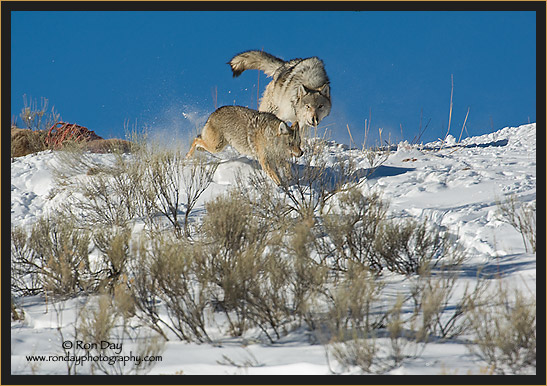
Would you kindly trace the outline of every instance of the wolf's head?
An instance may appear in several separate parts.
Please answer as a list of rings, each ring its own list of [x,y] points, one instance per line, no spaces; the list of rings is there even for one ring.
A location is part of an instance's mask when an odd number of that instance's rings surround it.
[[[293,124],[291,128],[284,122],[280,122],[278,130],[278,135],[284,144],[283,148],[288,154],[284,155],[290,155],[294,156],[299,157],[303,154],[303,152],[300,146],[301,144],[301,140],[300,131],[297,123]]]
[[[330,88],[329,84],[324,84],[323,86],[317,89],[310,89],[302,85],[298,88],[296,108],[296,115],[300,124],[310,126],[315,126],[325,117],[329,114],[331,109]]]

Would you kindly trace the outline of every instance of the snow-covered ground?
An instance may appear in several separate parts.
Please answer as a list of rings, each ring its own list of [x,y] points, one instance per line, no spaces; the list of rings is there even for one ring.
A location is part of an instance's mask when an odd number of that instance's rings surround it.
[[[518,127],[508,127],[490,134],[465,139],[457,146],[451,137],[442,147],[440,142],[417,146],[401,143],[363,185],[363,189],[378,189],[389,202],[392,214],[430,221],[456,232],[471,258],[466,263],[466,267],[483,266],[485,270],[501,272],[505,281],[536,293],[536,255],[526,251],[520,233],[497,217],[498,202],[514,194],[523,204],[536,201],[536,124],[529,124]],[[175,340],[168,341],[158,361],[147,374],[332,374],[331,370],[341,371],[330,354],[327,358],[325,346],[311,343],[304,328],[292,331],[274,344],[226,337],[216,345],[187,343]],[[66,336],[70,336],[70,329],[79,300],[75,299],[66,302],[62,320],[58,318],[51,305],[47,306],[42,296],[17,299],[18,304],[24,311],[25,320],[11,322],[11,365],[13,374],[66,374],[67,368],[64,362],[29,362],[27,355],[63,355],[61,338],[57,328],[60,322]],[[59,203],[58,198],[50,199],[47,195],[54,186],[50,167],[58,161],[54,152],[47,151],[15,159],[11,166],[11,220],[13,225],[30,226],[42,215]],[[447,343],[435,342],[426,345],[420,355],[406,360],[387,374],[481,374],[487,366],[471,353],[464,340]],[[198,208],[216,195],[226,191],[234,182],[236,170],[249,171],[254,167],[246,158],[235,157],[218,167],[213,182],[198,203]],[[342,158],[353,155],[364,169],[368,167],[366,158],[356,150],[330,142],[327,157]],[[358,374],[357,368],[344,373]],[[123,355],[129,355],[128,348],[124,347]],[[109,155],[95,155],[106,159]],[[77,372],[85,373],[85,366]]]

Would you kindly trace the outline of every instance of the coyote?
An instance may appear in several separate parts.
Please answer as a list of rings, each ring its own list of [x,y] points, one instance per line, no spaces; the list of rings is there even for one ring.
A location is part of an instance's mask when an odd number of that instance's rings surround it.
[[[224,106],[219,108],[210,115],[200,135],[194,140],[186,157],[191,157],[196,148],[201,148],[211,153],[220,152],[226,145],[230,145],[241,154],[247,155],[257,158],[264,171],[272,178],[277,185],[281,185],[281,179],[276,171],[279,164],[288,170],[288,158],[292,155],[298,157],[302,155],[300,133],[297,127],[291,127],[271,113],[261,112],[240,106]]]
[[[258,110],[273,113],[283,121],[298,122],[300,129],[304,130],[316,125],[330,113],[331,108],[330,87],[328,78],[322,61],[317,56],[304,59],[293,59],[287,62],[267,53],[260,51],[246,51],[235,56],[228,63],[231,67],[234,77],[238,77],[244,70],[255,69],[263,71],[273,79],[267,86],[262,97]]]

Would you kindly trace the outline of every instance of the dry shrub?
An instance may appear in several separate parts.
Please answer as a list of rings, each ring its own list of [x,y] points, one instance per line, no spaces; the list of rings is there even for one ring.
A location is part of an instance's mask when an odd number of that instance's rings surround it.
[[[11,157],[18,157],[41,151],[46,150],[45,139],[48,129],[54,124],[60,120],[60,116],[53,107],[48,112],[48,99],[44,98],[40,98],[40,106],[38,106],[38,102],[34,99],[27,100],[26,94],[23,96],[24,106],[19,116],[27,129],[22,129],[12,126],[11,133]]]
[[[22,309],[18,309],[18,307],[12,295],[11,300],[11,321],[22,321],[25,319],[25,315],[23,310]]]
[[[316,249],[315,240],[316,236],[315,232],[313,219],[306,220],[293,223],[292,226],[287,229],[288,235],[284,248],[285,253],[289,262],[289,289],[291,294],[292,304],[291,308],[300,322],[304,321],[312,331],[317,329],[324,323],[324,319],[321,313],[322,307],[322,303],[325,303],[327,298],[327,283],[329,276],[329,268],[323,263],[317,261],[314,257]]]
[[[48,107],[49,102],[47,98],[41,97],[40,100],[40,107],[36,99],[27,100],[27,96],[23,95],[24,106],[19,116],[27,128],[33,130],[48,130],[53,125],[60,120],[60,115],[55,110],[54,105],[49,112]]]
[[[433,263],[428,264],[421,268],[417,275],[411,278],[410,293],[411,306],[413,310],[410,322],[417,342],[426,342],[431,339],[442,340],[455,338],[469,331],[469,323],[466,317],[473,301],[482,297],[487,288],[488,281],[481,275],[479,269],[475,284],[468,283],[464,285],[459,282],[462,265],[466,258],[466,254],[458,246],[454,246],[447,254],[442,257],[442,261],[437,263],[437,267],[433,267]]]
[[[28,129],[21,129],[13,127],[11,129],[11,157],[19,157],[34,153],[41,151],[46,150],[45,140],[46,132],[44,131],[35,131]]]
[[[121,153],[116,153],[109,155],[106,163],[100,163],[80,145],[69,147],[63,151],[58,153],[58,161],[54,167],[53,173],[57,186],[50,195],[63,194],[68,197],[63,208],[67,216],[71,216],[82,226],[92,229],[98,226],[109,229],[114,227],[123,228],[129,227],[133,222],[144,214],[142,192],[144,183],[142,168],[128,156]]]
[[[380,299],[384,285],[369,269],[360,264],[352,263],[343,278],[334,283],[334,285],[328,320],[332,322],[332,330],[337,331],[342,333],[349,330],[355,330],[359,331],[363,334],[367,334],[379,326],[382,318],[382,313],[377,313]]]
[[[303,142],[302,147],[304,152],[302,156],[290,163],[288,168],[281,166],[274,168],[279,175],[283,176],[281,185],[275,186],[261,173],[252,173],[247,181],[238,180],[238,188],[248,190],[256,197],[255,201],[260,208],[259,212],[263,214],[284,217],[289,214],[304,220],[315,217],[327,207],[330,200],[337,194],[359,186],[373,170],[358,168],[355,157],[351,156],[346,158],[340,157],[334,162],[324,155],[328,152],[326,140],[319,138],[314,138]]]
[[[319,252],[335,262],[334,288],[329,314],[331,337],[329,348],[340,365],[346,369],[357,366],[362,372],[383,373],[399,365],[406,359],[418,356],[432,336],[445,339],[452,338],[468,331],[469,324],[464,320],[471,301],[484,291],[484,281],[479,281],[475,287],[465,286],[463,294],[457,292],[456,287],[461,267],[466,255],[448,233],[412,220],[396,220],[387,217],[387,205],[375,194],[364,196],[358,191],[349,191],[339,196],[337,207],[333,205],[328,213],[322,216],[325,233],[319,244]],[[384,280],[380,274],[383,269],[406,276],[404,280],[410,281],[410,294],[399,296],[387,310],[385,305]],[[378,336],[388,337],[390,345],[378,346]]]
[[[129,229],[111,228],[99,228],[91,231],[77,227],[77,221],[63,212],[55,212],[50,215],[39,219],[29,232],[20,227],[13,227],[11,234],[12,249],[11,253],[12,293],[25,296],[44,293],[63,298],[74,296],[82,292],[92,292],[102,289],[111,289],[117,284],[127,280],[127,262],[131,258],[129,249],[131,233]],[[97,259],[90,260],[89,255],[94,247],[98,249],[99,254]]]
[[[211,342],[206,329],[206,309],[209,304],[209,274],[205,268],[204,259],[199,245],[193,245],[184,240],[177,239],[171,235],[157,235],[151,240],[150,259],[150,273],[159,291],[158,296],[164,303],[172,325],[179,338],[188,341]]]
[[[142,199],[145,219],[153,229],[161,229],[161,224],[155,223],[158,212],[170,223],[175,234],[179,237],[183,235],[187,237],[191,237],[190,224],[190,215],[199,198],[212,182],[218,163],[206,161],[202,158],[186,160],[184,155],[180,150],[154,149],[146,150],[139,154],[137,164],[143,171],[143,181],[139,195]]]
[[[508,223],[521,233],[522,239],[527,253],[530,249],[534,254],[536,251],[536,202],[535,200],[528,204],[518,204],[516,196],[514,195],[506,199],[506,201],[498,203],[498,217],[503,221]]]
[[[74,147],[63,152],[60,157],[60,165],[55,172],[56,179],[60,187],[72,193],[72,204],[65,209],[86,220],[88,228],[98,223],[104,226],[126,227],[141,219],[149,230],[161,230],[166,228],[166,222],[177,236],[191,237],[190,215],[200,197],[211,183],[218,164],[200,159],[186,160],[181,150],[171,150],[155,146],[146,146],[136,138],[132,146],[133,153],[129,156],[118,149],[110,155],[109,163],[103,164],[84,151],[83,147]],[[88,174],[84,177],[77,174]]]
[[[96,140],[85,142],[85,148],[93,153],[115,153],[119,152],[124,153],[128,153],[134,150],[134,144],[126,140],[116,139],[100,139]]]
[[[317,137],[306,142],[303,147],[303,154],[296,163],[291,164],[290,171],[290,177],[280,186],[284,196],[284,200],[287,204],[289,211],[296,213],[302,219],[312,218],[317,212],[322,213],[330,199],[336,194],[360,185],[365,180],[366,174],[363,170],[358,170],[355,160],[351,158],[346,160],[340,158],[333,165],[329,166],[329,162],[326,156],[326,141]]]
[[[120,281],[124,281],[127,270],[128,262],[131,258],[130,246],[131,230],[127,228],[121,228],[115,227],[113,228],[100,228],[95,231],[93,235],[93,240],[94,244],[101,254],[95,276],[100,282],[99,288],[111,288],[118,284]]]
[[[132,258],[129,264],[128,268],[131,279],[131,287],[137,312],[137,317],[141,319],[143,323],[159,333],[164,339],[168,340],[168,335],[164,332],[164,328],[168,328],[180,339],[182,339],[171,325],[164,320],[163,316],[160,315],[161,309],[159,302],[161,292],[157,284],[158,278],[152,274],[155,261],[154,255],[150,253],[149,246],[150,237],[143,234],[131,245]]]
[[[136,326],[132,323],[135,307],[131,293],[123,283],[114,287],[112,293],[99,295],[89,300],[81,311],[76,326],[76,333],[80,340],[90,345],[84,347],[84,353],[102,359],[91,362],[91,370],[92,374],[98,371],[108,375],[138,374],[147,372],[155,363],[151,358],[155,359],[163,350],[165,341],[144,326]],[[123,360],[125,356],[128,360]]]
[[[474,345],[469,346],[470,350],[493,367],[494,371],[499,374],[523,374],[536,373],[536,299],[532,294],[528,295],[523,291],[506,285],[500,280],[494,297],[490,296],[486,302],[486,297],[473,299],[468,316],[474,336]]]
[[[133,256],[129,265],[132,292],[135,302],[135,306],[138,311],[137,315],[143,322],[161,335],[164,339],[168,340],[171,334],[181,340],[203,342],[211,342],[207,329],[207,314],[210,309],[211,299],[210,294],[212,283],[201,244],[192,244],[184,238],[178,238],[171,232],[163,233],[144,233],[133,243],[131,251]]]
[[[45,218],[42,218],[33,226],[29,240],[29,246],[35,255],[35,260],[38,264],[41,272],[41,279],[42,290],[53,295],[62,297],[71,296],[80,292],[91,290],[94,283],[91,277],[89,262],[90,244],[90,236],[88,232],[74,227],[74,224],[62,215],[55,214]]]
[[[325,286],[328,269],[313,259],[313,220],[297,222],[281,217],[265,219],[255,213],[259,208],[251,204],[249,197],[236,190],[225,196],[221,196],[206,204],[207,213],[203,220],[204,249],[213,285],[212,298],[216,309],[225,313],[228,321],[230,333],[237,336],[241,335],[251,327],[258,327],[271,342],[280,338],[294,320],[304,321],[311,326],[316,325],[315,308],[317,298],[325,293]]]
[[[331,336],[328,348],[342,367],[346,370],[357,365],[363,372],[369,372],[377,361],[378,349],[376,337],[381,326],[385,315],[382,311],[381,301],[384,285],[371,271],[362,264],[350,262],[347,271],[334,285],[332,296],[330,300],[327,318],[327,323]]]
[[[386,267],[389,271],[407,275],[418,273],[420,270],[428,268],[430,264],[435,264],[443,259],[451,250],[451,242],[447,232],[442,233],[438,230],[432,229],[428,229],[426,221],[421,224],[414,220],[409,219],[399,221],[393,220],[382,222],[374,241],[375,259],[377,259],[376,266]]]
[[[347,270],[347,264],[351,262],[367,265],[371,270],[381,271],[383,267],[377,255],[375,248],[375,242],[380,226],[387,216],[387,204],[376,192],[364,196],[357,188],[353,188],[339,195],[338,199],[329,212],[322,216],[322,221],[327,237],[321,241],[320,247],[322,255],[331,260],[333,268],[343,271]]]
[[[30,245],[29,234],[23,227],[12,226],[11,231],[11,286],[12,294],[20,295],[24,296],[33,295],[43,292],[42,262]]]
[[[321,224],[324,231],[324,237],[319,240],[319,250],[321,255],[330,262],[335,270],[346,272],[349,262],[361,264],[378,273],[384,269],[401,274],[408,275],[419,273],[421,269],[429,268],[429,264],[436,264],[440,261],[455,253],[455,247],[450,239],[448,232],[428,228],[425,221],[421,223],[411,219],[395,220],[387,216],[388,204],[376,193],[362,194],[356,187],[339,194],[327,212],[321,216]]]
[[[378,350],[379,350],[377,341],[375,337],[364,337],[360,336],[354,331],[352,336],[347,341],[332,341],[329,347],[329,350],[345,372],[353,367],[357,367],[364,372],[371,372],[372,367],[376,364],[377,360]]]
[[[212,281],[221,292],[214,293],[216,305],[225,312],[230,326],[230,333],[239,337],[248,328],[251,321],[250,316],[250,300],[249,296],[259,283],[262,276],[264,255],[269,239],[268,229],[253,215],[251,204],[236,191],[232,191],[227,195],[218,197],[206,204],[206,214],[204,218],[202,227],[205,237],[204,243],[206,247],[207,263],[212,275]]]
[[[406,301],[405,296],[399,294],[395,302],[386,315],[386,328],[390,341],[390,349],[385,361],[380,368],[383,373],[388,369],[394,368],[400,365],[405,359],[419,356],[419,350],[425,348],[425,342],[416,339],[417,332],[414,328],[413,323],[409,323],[404,309]]]
[[[289,288],[291,275],[291,270],[290,263],[284,259],[280,258],[279,254],[274,252],[269,252],[257,263],[262,265],[262,270],[256,278],[251,284],[245,300],[247,304],[247,313],[249,320],[263,332],[271,343],[274,343],[274,334],[276,339],[280,339],[285,332],[287,326],[293,318],[292,308],[290,307],[291,301],[291,293]]]
[[[376,373],[381,374],[400,365],[405,359],[418,356],[419,346],[413,338],[413,331],[409,328],[404,309],[405,303],[405,296],[399,295],[396,300],[388,310],[382,311],[382,326],[378,325],[366,330],[363,326],[340,331],[331,341],[328,348],[344,371],[357,366],[363,373]],[[390,340],[385,343],[386,338]],[[380,293],[375,296],[379,297]]]

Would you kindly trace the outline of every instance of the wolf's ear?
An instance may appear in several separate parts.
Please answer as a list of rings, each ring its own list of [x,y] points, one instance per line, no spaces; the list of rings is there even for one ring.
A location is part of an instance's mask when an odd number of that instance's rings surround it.
[[[309,94],[313,91],[309,89],[303,85],[300,85],[297,90],[297,96],[298,98],[302,98],[304,95]]]
[[[286,124],[285,122],[281,122],[279,125],[278,131],[278,135],[286,135],[290,134],[290,130]]]
[[[319,90],[320,94],[328,98],[330,98],[330,85],[327,83],[325,83]]]
[[[297,96],[298,98],[302,98],[303,95],[305,95],[305,87],[302,85],[300,85],[297,90]]]

